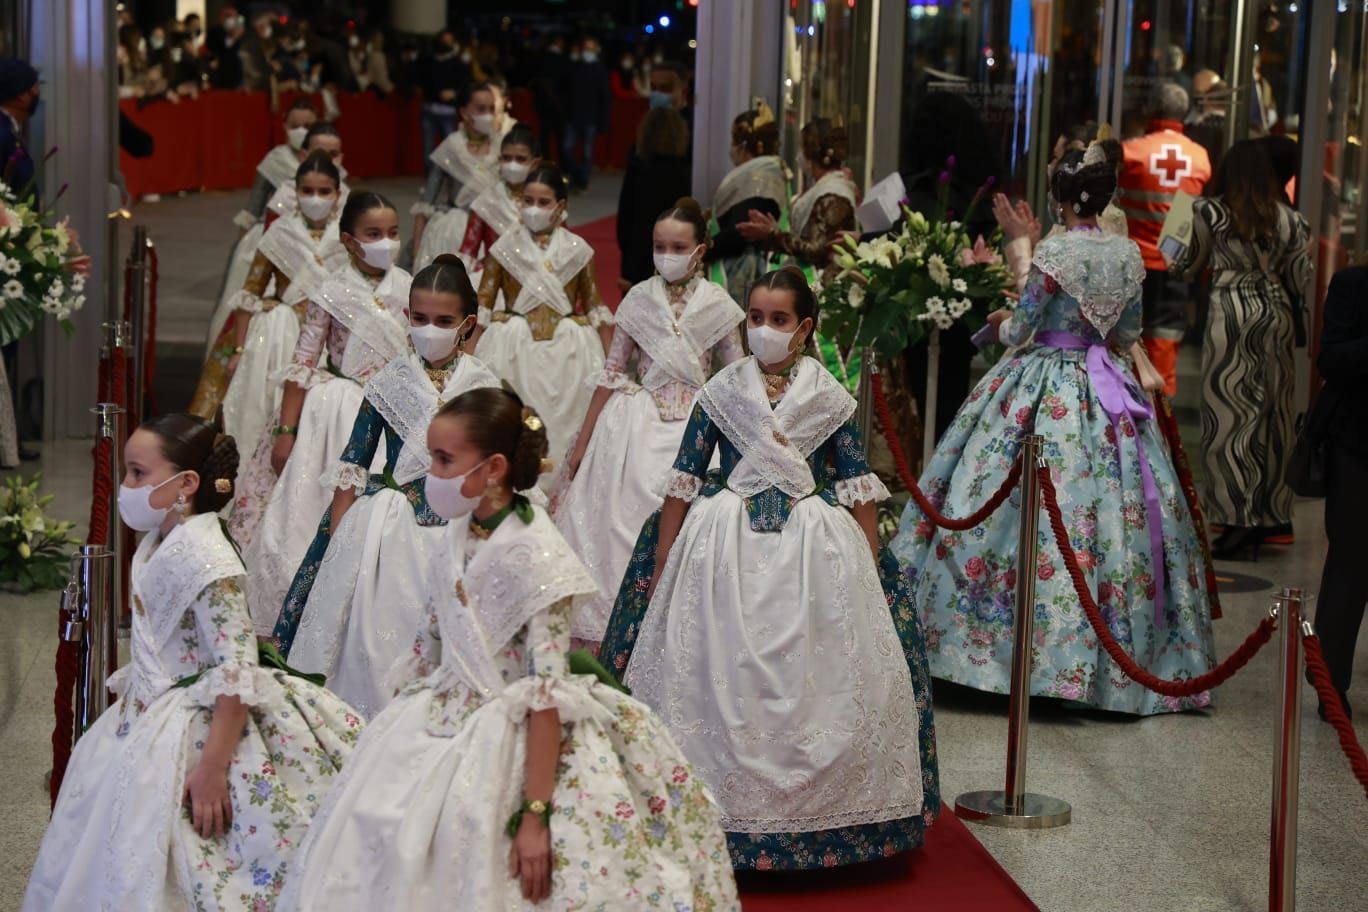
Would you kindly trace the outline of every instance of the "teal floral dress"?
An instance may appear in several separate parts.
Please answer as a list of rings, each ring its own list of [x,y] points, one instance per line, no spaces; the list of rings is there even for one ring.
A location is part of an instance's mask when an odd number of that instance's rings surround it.
[[[807,458],[817,487],[807,498],[794,498],[773,486],[745,499],[727,489],[726,482],[742,459],[742,454],[699,404],[693,411],[676,460],[668,494],[692,501],[690,513],[670,555],[670,567],[675,565],[678,551],[701,548],[705,563],[746,565],[750,558],[745,552],[738,558],[685,541],[694,514],[718,497],[740,499],[750,533],[760,533],[760,548],[787,547],[788,540],[806,535],[819,554],[858,548],[868,560],[868,543],[857,530],[849,542],[830,532],[849,519],[846,507],[875,498],[864,486],[872,479],[855,422],[843,424]],[[727,823],[729,799],[709,780],[721,803],[732,864],[739,869],[790,870],[832,867],[887,857],[919,847],[941,807],[930,679],[920,623],[913,609],[907,582],[886,547],[877,563],[877,577],[911,681],[906,698],[915,702],[921,800],[918,813],[877,822],[784,831],[744,832]],[[621,678],[627,672],[649,614],[660,610],[666,581],[662,580],[654,601],[646,595],[655,567],[661,513],[657,511],[645,522],[623,580],[599,655],[606,666]],[[735,641],[735,663],[762,668],[766,652],[780,647],[762,635],[754,642]],[[670,725],[691,760],[700,746],[696,735]],[[746,712],[754,714],[758,739],[765,698],[746,694]],[[668,611],[687,617],[702,611],[680,599],[676,589]],[[794,662],[794,652],[811,652],[817,646],[811,638],[800,645],[781,647]],[[834,563],[852,577],[859,574],[846,555]],[[855,656],[850,661],[874,669],[879,663],[871,655]],[[845,668],[828,673],[831,686],[841,686]],[[721,472],[707,473],[714,451],[720,455]],[[838,525],[817,525],[819,532],[798,531],[809,523],[829,523],[834,516]],[[826,624],[816,608],[806,626]],[[651,703],[670,724],[672,710]],[[752,630],[772,630],[752,616]],[[780,613],[789,616],[795,606],[790,600]],[[743,615],[765,608],[742,608]],[[811,591],[796,602],[811,601]],[[772,577],[788,572],[775,568]],[[814,511],[826,518],[813,521]],[[864,606],[850,602],[858,613]]]
[[[1191,678],[1210,670],[1215,660],[1201,541],[1159,426],[1143,413],[1149,401],[1136,380],[1126,353],[1139,336],[1141,325],[1139,279],[1129,285],[1107,333],[1099,332],[1068,287],[1116,267],[1116,260],[1138,255],[1128,240],[1073,233],[1044,241],[1063,265],[1042,270],[1039,249],[1016,312],[1004,331],[1003,342],[1026,347],[1000,361],[979,383],[946,432],[919,484],[939,511],[955,518],[973,513],[1000,487],[1017,457],[1023,436],[1041,434],[1070,541],[1113,636],[1141,666],[1166,679]],[[985,691],[1008,693],[1012,654],[1020,492],[980,525],[964,533],[939,530],[910,502],[891,547],[904,566],[926,634],[933,676]],[[1209,706],[1210,693],[1182,699],[1162,697],[1127,679],[1105,654],[1082,611],[1042,507],[1036,564],[1035,643],[1030,692],[1107,710],[1144,715]],[[1113,418],[1103,404],[1102,393],[1131,403]]]

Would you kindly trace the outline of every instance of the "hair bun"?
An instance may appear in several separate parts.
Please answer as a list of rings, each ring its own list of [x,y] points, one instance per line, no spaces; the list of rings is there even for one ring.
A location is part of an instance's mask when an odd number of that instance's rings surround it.
[[[675,209],[701,214],[703,210],[701,205],[697,200],[690,196],[686,196],[678,199],[674,204]]]
[[[234,438],[220,433],[216,438],[212,448],[198,472],[200,476],[200,485],[195,495],[195,509],[199,513],[218,512],[232,500],[239,466],[239,452]]]
[[[465,270],[465,265],[458,255],[447,253],[442,253],[435,257],[431,262],[435,264],[442,265],[459,266]]]

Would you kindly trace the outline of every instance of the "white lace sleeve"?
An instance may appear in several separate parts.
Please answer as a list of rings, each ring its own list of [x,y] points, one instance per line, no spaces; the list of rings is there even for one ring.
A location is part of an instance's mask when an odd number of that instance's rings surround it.
[[[248,230],[257,224],[258,219],[249,212],[245,210],[241,210],[232,220],[234,225],[244,230]]]
[[[593,388],[603,388],[633,393],[640,389],[639,385],[631,380],[630,376],[623,372],[606,368],[597,374],[590,377],[587,385]]]
[[[605,305],[600,304],[590,308],[587,315],[590,325],[596,329],[606,326],[611,326],[615,325],[615,317],[609,308]]]
[[[254,314],[263,311],[263,301],[261,297],[244,289],[236,292],[229,297],[228,307],[232,310]]]
[[[420,201],[413,204],[410,210],[410,214],[414,216],[422,216],[430,218],[436,214],[436,208],[430,203]]]
[[[321,371],[299,362],[292,362],[278,373],[274,379],[278,382],[293,382],[303,389],[307,389],[333,378],[327,371]]]
[[[848,508],[871,502],[877,503],[887,499],[891,496],[887,488],[874,473],[868,473],[857,477],[835,481],[834,488],[839,503]]]
[[[371,478],[366,468],[346,461],[339,460],[335,463],[320,476],[319,482],[325,489],[332,490],[353,489],[358,496],[364,494]]]
[[[666,474],[658,492],[665,497],[672,497],[691,504],[699,495],[702,488],[703,480],[690,473],[671,468]]]
[[[492,308],[480,306],[477,310],[477,326],[486,328],[492,323]]]
[[[193,619],[195,660],[201,669],[199,678],[186,690],[197,705],[212,707],[219,696],[237,696],[244,704],[254,705],[266,697],[256,689],[259,669],[256,652],[256,639],[244,592],[245,577],[231,577],[218,580],[205,587],[187,614]]]
[[[500,699],[511,720],[519,721],[529,713],[555,709],[560,712],[562,723],[577,721],[584,700],[575,698],[581,685],[570,678],[567,656],[570,644],[570,628],[569,617],[572,610],[572,599],[566,598],[534,616],[528,623],[526,635],[528,674],[505,689]]]

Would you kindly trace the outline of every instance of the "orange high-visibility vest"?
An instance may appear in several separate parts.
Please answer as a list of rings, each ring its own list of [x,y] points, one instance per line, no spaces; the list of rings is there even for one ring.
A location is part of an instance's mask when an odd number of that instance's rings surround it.
[[[1155,121],[1152,133],[1123,143],[1124,159],[1119,181],[1120,195],[1119,204],[1127,218],[1130,237],[1139,245],[1147,270],[1166,270],[1166,264],[1157,247],[1162,227],[1176,193],[1181,190],[1193,196],[1200,196],[1212,173],[1208,153],[1201,145],[1183,135],[1182,124],[1170,121]]]

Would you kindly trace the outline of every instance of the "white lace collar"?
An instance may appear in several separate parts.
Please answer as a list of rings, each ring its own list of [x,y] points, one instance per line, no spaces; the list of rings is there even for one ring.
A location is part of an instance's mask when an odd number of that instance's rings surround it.
[[[468,521],[452,525],[454,562],[441,576],[451,581],[434,596],[442,639],[442,662],[469,686],[486,697],[493,697],[504,685],[495,659],[513,636],[537,614],[566,598],[586,598],[598,593],[595,583],[543,510],[533,506],[534,518],[529,525],[515,515],[507,516],[466,562],[471,540]]]
[[[753,158],[736,166],[723,178],[714,197],[713,210],[721,216],[742,200],[756,197],[771,199],[782,209],[788,202],[787,177],[782,159],[775,154]]]
[[[266,231],[258,246],[258,252],[265,256],[293,282],[312,265],[324,266],[323,251],[331,249],[340,249],[337,210],[328,220],[319,239],[315,240],[305,219],[297,211],[293,214],[276,219]]]
[[[521,284],[521,291],[511,308],[524,315],[540,305],[548,306],[562,316],[573,313],[573,304],[564,290],[593,259],[593,251],[581,238],[562,227],[555,228],[545,249],[540,246],[525,225],[519,223],[515,228],[503,234],[490,250],[490,254]]]
[[[503,133],[490,136],[488,149],[484,155],[478,156],[469,150],[470,138],[463,123],[452,133],[447,136],[430,155],[431,160],[461,185],[456,200],[456,206],[463,208],[469,207],[473,200],[499,180],[498,171],[499,156]]]
[[[656,276],[634,286],[624,298],[615,315],[615,322],[652,358],[651,368],[642,379],[642,385],[653,391],[673,379],[700,388],[706,380],[702,365],[702,357],[744,318],[744,314],[724,288],[701,278],[695,280],[687,302],[679,317],[675,318],[669,301],[668,287],[663,278]]]
[[[364,394],[405,443],[392,472],[395,481],[401,485],[417,480],[427,473],[431,463],[426,438],[427,429],[436,413],[444,404],[469,389],[499,387],[501,382],[486,365],[470,354],[460,356],[447,378],[440,395],[427,375],[425,366],[417,354],[410,351],[390,361],[367,382]]]
[[[163,540],[157,531],[146,534],[140,542],[132,562],[130,592],[140,605],[158,649],[163,648],[175,633],[184,614],[209,584],[221,579],[245,575],[245,569],[237,552],[222,531],[217,514],[197,514],[175,526]]]
[[[278,188],[288,182],[293,182],[301,162],[295,150],[286,143],[274,147],[264,156],[257,168],[257,174],[273,186]]]
[[[854,207],[856,203],[856,188],[843,171],[837,169],[826,173],[809,188],[795,199],[791,208],[791,232],[796,236],[801,236],[807,225],[816,202],[824,196],[836,196],[846,200]]]
[[[772,486],[795,498],[810,494],[817,486],[806,458],[850,419],[857,403],[820,363],[802,355],[791,368],[789,386],[780,402],[771,409],[758,360],[751,355],[723,368],[702,388],[697,402],[743,456],[727,480],[727,487],[743,497],[751,497]]]
[[[407,304],[412,277],[399,267],[392,267],[375,287],[349,261],[340,274],[321,283],[312,290],[311,300],[348,329],[350,334],[340,369],[345,376],[357,378],[377,370],[404,351],[408,341],[407,325],[403,313]]]
[[[1139,297],[1145,274],[1144,264],[1136,244],[1127,238],[1106,234],[1100,231],[1075,230],[1045,237],[1037,247],[1031,264],[1055,281],[1061,289],[1076,301],[1084,317],[1104,338],[1111,332],[1128,304]]]
[[[471,209],[500,237],[514,228],[521,221],[519,209],[507,184],[499,181],[495,186],[491,186],[480,194],[471,205]]]

